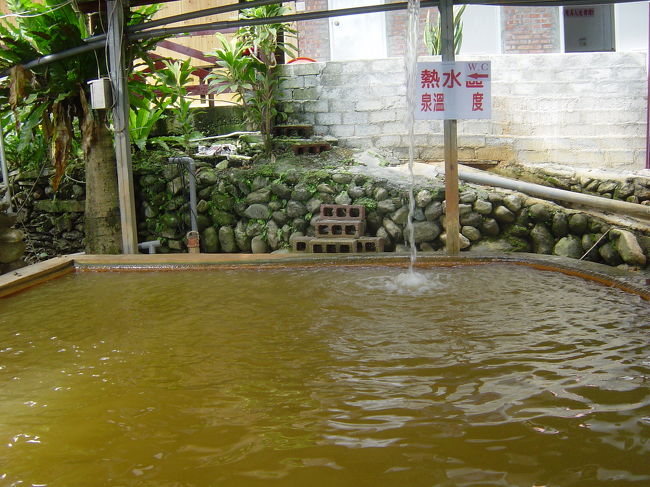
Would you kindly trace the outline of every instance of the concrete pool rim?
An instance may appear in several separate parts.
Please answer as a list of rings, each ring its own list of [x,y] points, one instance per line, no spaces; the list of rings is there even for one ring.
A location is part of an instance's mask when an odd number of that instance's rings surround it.
[[[409,268],[409,254],[386,253],[376,254],[306,254],[277,253],[273,254],[145,254],[99,255],[74,254],[54,258],[0,276],[0,298],[9,296],[47,281],[75,272],[146,272],[167,271],[218,270],[244,268],[297,268],[330,266],[347,267],[376,265],[400,268]],[[553,271],[595,282],[637,295],[650,302],[650,274],[646,271],[630,271],[591,262],[555,256],[522,253],[504,254],[475,253],[470,251],[454,256],[439,254],[419,254],[416,268],[446,267],[499,264],[523,266],[548,271]]]

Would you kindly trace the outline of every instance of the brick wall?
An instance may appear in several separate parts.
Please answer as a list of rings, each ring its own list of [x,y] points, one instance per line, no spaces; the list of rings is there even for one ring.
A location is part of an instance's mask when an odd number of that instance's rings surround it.
[[[297,23],[299,56],[312,58],[318,61],[330,61],[329,19],[317,19]],[[319,11],[328,9],[328,0],[309,0],[305,2],[305,11]]]
[[[464,161],[518,161],[524,163],[557,163],[575,166],[626,169],[643,169],[645,158],[646,98],[646,59],[644,53],[578,53],[580,54],[500,55],[482,58],[492,60],[492,120],[459,120],[459,160]],[[341,145],[358,148],[381,148],[393,151],[399,157],[405,157],[408,145],[404,121],[406,112],[404,66],[401,58],[367,61],[316,63],[284,66],[282,99],[291,122],[313,124],[317,135],[336,137]],[[417,121],[415,128],[416,156],[422,160],[439,160],[443,158],[442,125],[441,121]]]
[[[388,56],[391,57],[403,56],[406,51],[406,40],[408,29],[408,13],[405,9],[401,11],[386,12],[386,26],[387,34]],[[427,55],[426,48],[422,40],[428,11],[432,22],[437,22],[438,14],[437,8],[423,8],[420,13],[419,24],[419,32],[418,55]]]
[[[502,41],[503,53],[549,53],[560,52],[559,17],[559,7],[502,7]]]

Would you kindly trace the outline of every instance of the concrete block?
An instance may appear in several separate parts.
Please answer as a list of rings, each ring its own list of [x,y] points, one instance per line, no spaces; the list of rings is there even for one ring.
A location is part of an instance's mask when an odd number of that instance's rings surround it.
[[[292,64],[291,67],[293,70],[293,76],[317,75],[321,74],[325,66],[325,63],[321,62],[317,63]]]
[[[381,134],[405,134],[407,131],[406,126],[404,122],[389,122],[381,125]]]
[[[357,61],[350,61],[342,63],[342,67],[341,72],[344,74],[352,74],[367,73],[371,66],[369,61],[361,60]]]
[[[305,88],[304,77],[290,77],[288,78],[284,78],[280,80],[279,86],[280,90],[284,90],[296,88]]]
[[[358,220],[360,221],[365,219],[365,207],[361,205],[345,205],[325,204],[321,204],[320,209],[320,213],[321,217],[327,220],[337,221],[338,220],[344,221],[353,220]]]
[[[483,147],[477,148],[475,156],[477,160],[482,161],[510,161],[514,160],[514,152],[510,146],[504,146],[497,147],[499,146]]]
[[[345,99],[345,101],[337,99],[328,99],[329,107],[329,111],[333,112],[337,112],[344,113],[355,111],[355,104],[351,103]]]
[[[458,137],[457,142],[459,147],[471,147],[475,148],[480,147],[485,147],[485,137],[476,135],[463,135]]]
[[[385,106],[385,102],[381,100],[373,99],[363,99],[358,101],[355,105],[355,110],[360,112],[365,111],[374,111],[383,109]]]
[[[369,120],[369,116],[367,112],[350,112],[342,114],[342,124],[367,124]]]
[[[309,241],[308,246],[310,253],[356,253],[357,248],[355,239],[338,239],[314,238]]]
[[[382,148],[390,148],[398,146],[401,144],[401,136],[397,135],[388,135],[384,136],[380,136],[375,139],[375,147]]]
[[[370,62],[370,68],[372,72],[387,73],[400,73],[404,76],[403,74],[404,66],[403,62],[401,58],[397,59],[384,59],[374,60]]]
[[[317,238],[358,238],[364,235],[365,231],[365,222],[357,220],[319,220],[315,226],[315,230]]]
[[[292,92],[292,99],[297,100],[315,100],[319,98],[320,92],[320,87],[311,87],[309,88],[294,89]]]
[[[355,136],[364,136],[381,135],[381,130],[378,125],[355,125]]]
[[[332,125],[329,130],[332,136],[337,137],[350,137],[354,135],[355,129],[354,125]]]
[[[385,110],[374,111],[369,113],[368,121],[371,123],[375,123],[388,122],[398,119],[395,110],[389,110],[383,109]]]
[[[316,123],[324,125],[340,125],[342,122],[342,114],[333,112],[329,112],[327,113],[319,113],[315,114]]]
[[[309,75],[301,77],[304,81],[303,84],[305,88],[320,86],[321,82],[320,80],[320,76],[314,75]]]
[[[357,240],[356,245],[357,249],[357,253],[370,253],[383,252],[385,243],[383,238],[379,237],[362,237]]]
[[[318,100],[316,101],[308,101],[304,103],[304,110],[313,113],[329,113],[329,104],[327,100]]]
[[[305,237],[294,237],[291,239],[292,249],[295,252],[306,253],[310,251],[309,247],[309,243],[314,237],[309,237],[303,236]]]

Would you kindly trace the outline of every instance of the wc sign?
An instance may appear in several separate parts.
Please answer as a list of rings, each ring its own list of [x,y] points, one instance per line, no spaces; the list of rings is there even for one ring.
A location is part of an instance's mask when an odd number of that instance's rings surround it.
[[[417,73],[415,117],[417,120],[460,119],[489,119],[491,115],[491,65],[488,60],[478,62],[423,62],[417,63]]]

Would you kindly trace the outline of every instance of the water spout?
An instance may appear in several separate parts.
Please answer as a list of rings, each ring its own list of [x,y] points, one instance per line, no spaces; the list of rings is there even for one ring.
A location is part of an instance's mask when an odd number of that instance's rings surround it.
[[[409,191],[409,210],[406,230],[408,237],[408,243],[410,247],[410,259],[409,272],[411,275],[414,273],[413,269],[417,259],[417,251],[415,241],[415,234],[413,222],[413,217],[415,209],[414,184],[415,185],[413,168],[414,162],[414,144],[415,105],[417,60],[418,30],[420,7],[420,0],[408,0],[408,26],[406,44],[405,69],[407,79],[406,87],[407,105],[406,122],[408,141]]]

